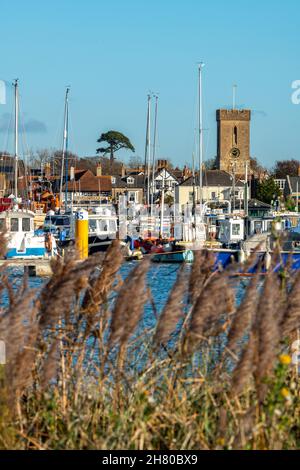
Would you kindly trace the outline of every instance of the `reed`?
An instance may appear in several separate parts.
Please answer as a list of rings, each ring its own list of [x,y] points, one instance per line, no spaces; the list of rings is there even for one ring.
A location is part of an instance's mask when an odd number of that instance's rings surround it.
[[[299,409],[300,388],[297,373],[290,363],[289,348],[290,337],[300,326],[299,275],[291,271],[255,276],[245,288],[242,301],[238,307],[233,302],[237,279],[232,277],[239,266],[222,271],[213,271],[214,259],[208,252],[198,252],[192,269],[181,268],[164,308],[158,316],[155,328],[143,328],[143,315],[145,306],[156,314],[157,310],[146,283],[151,263],[148,259],[137,264],[126,280],[119,281],[119,270],[123,260],[119,243],[115,241],[104,256],[94,256],[78,264],[73,253],[53,265],[53,274],[40,292],[30,290],[26,281],[18,288],[13,285],[4,268],[0,274],[0,292],[2,299],[0,314],[0,338],[7,344],[7,364],[0,369],[0,449],[234,449],[298,449],[300,444]]]

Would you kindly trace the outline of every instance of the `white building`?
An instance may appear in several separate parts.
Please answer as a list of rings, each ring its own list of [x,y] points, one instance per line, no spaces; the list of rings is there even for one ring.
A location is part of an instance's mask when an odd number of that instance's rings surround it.
[[[237,203],[244,201],[244,182],[240,180],[234,181],[232,175],[224,171],[218,170],[207,170],[203,172],[203,180],[202,196],[203,202],[212,201],[214,202],[233,201],[233,198]],[[193,177],[190,177],[182,183],[175,187],[175,202],[182,206],[184,205],[193,203]],[[197,204],[200,200],[199,174],[195,178],[195,200]]]

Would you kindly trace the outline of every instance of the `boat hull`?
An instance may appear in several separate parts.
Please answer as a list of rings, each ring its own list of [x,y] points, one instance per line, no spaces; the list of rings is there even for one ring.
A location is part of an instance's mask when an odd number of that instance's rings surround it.
[[[192,263],[194,260],[194,250],[184,250],[182,251],[174,252],[156,253],[152,254],[152,261],[159,263]],[[236,252],[229,250],[216,250],[210,249],[212,250],[208,250],[214,253],[215,259],[215,269],[221,266],[221,267],[226,268],[232,261],[236,256]]]
[[[192,250],[184,250],[186,251],[178,252],[153,253],[152,258],[153,263],[154,262],[161,263],[181,263],[185,262],[188,263],[192,263],[194,259],[194,254]]]
[[[112,238],[108,238],[104,240],[96,236],[89,236],[88,244],[89,248],[89,254],[91,254],[99,252],[106,252],[113,240]]]
[[[14,248],[9,249],[5,257],[7,259],[30,259],[41,258],[45,258],[47,254],[45,248],[37,248],[33,247],[31,248],[27,248],[23,251],[21,252]]]
[[[272,253],[270,253],[270,257],[268,263],[266,258],[267,252],[258,252],[255,260],[253,264],[248,270],[245,274],[249,275],[254,274],[259,270],[264,273],[271,269],[273,272],[277,272],[284,268],[288,263],[292,270],[300,270],[300,252],[288,252],[282,251],[280,254],[280,258],[276,259],[276,264],[272,266]]]

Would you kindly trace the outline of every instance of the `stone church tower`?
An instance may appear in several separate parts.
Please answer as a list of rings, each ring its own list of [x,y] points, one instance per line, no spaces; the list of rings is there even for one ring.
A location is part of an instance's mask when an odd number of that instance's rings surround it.
[[[250,128],[251,110],[242,110],[230,109],[232,110],[219,109],[216,114],[217,120],[217,168],[225,171],[231,173],[235,171],[236,174],[241,176],[245,174],[245,166],[248,162],[248,170],[250,167]]]

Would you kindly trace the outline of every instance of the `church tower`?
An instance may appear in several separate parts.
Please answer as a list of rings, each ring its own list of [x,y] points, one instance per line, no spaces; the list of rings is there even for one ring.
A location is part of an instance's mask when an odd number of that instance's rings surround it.
[[[230,173],[234,170],[237,175],[244,175],[246,163],[250,164],[250,128],[251,110],[241,110],[233,109],[229,110],[223,109],[218,110],[216,115],[217,121],[217,165],[218,169],[223,170]]]

